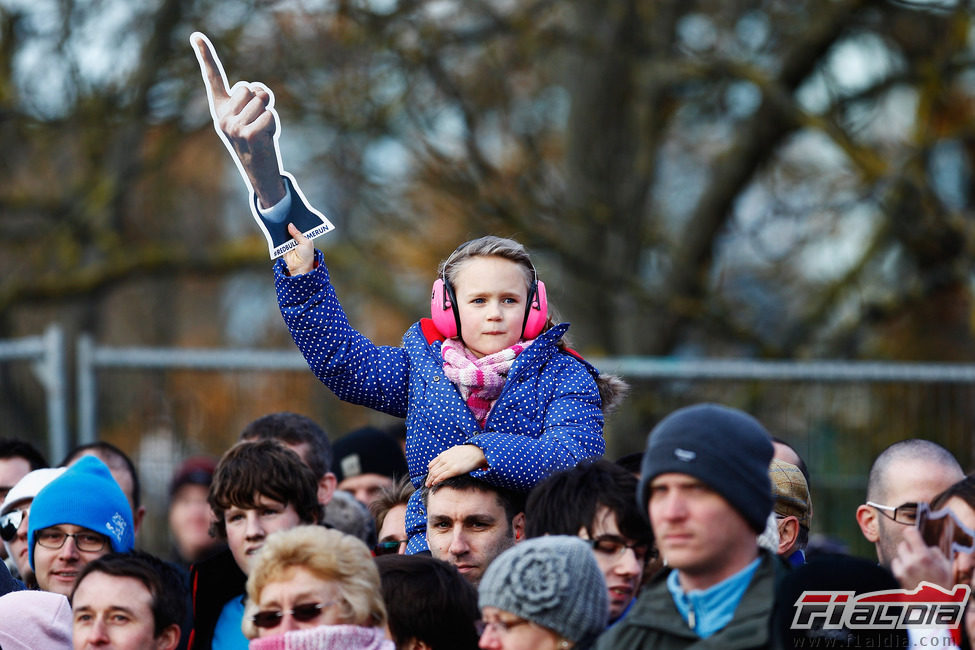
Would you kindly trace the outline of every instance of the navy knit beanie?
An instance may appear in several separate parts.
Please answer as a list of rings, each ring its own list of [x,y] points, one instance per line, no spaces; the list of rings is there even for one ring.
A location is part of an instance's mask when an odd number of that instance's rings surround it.
[[[773,502],[768,470],[774,451],[770,434],[755,418],[739,410],[715,404],[700,404],[680,409],[668,415],[651,431],[643,457],[637,502],[646,513],[648,498],[648,487],[655,477],[665,473],[679,473],[695,477],[717,492],[737,510],[758,534],[764,530]]]
[[[126,552],[132,550],[134,543],[133,518],[129,502],[108,468],[99,458],[85,455],[39,492],[31,505],[28,528],[29,565],[34,568],[35,535],[38,530],[61,524],[80,526],[107,537],[114,552]]]

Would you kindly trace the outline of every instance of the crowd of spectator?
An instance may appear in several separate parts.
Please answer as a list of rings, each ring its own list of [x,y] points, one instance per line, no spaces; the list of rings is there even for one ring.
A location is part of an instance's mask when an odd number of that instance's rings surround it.
[[[829,647],[969,647],[975,616],[967,612],[950,624],[930,619],[918,625],[858,626],[848,618],[824,616],[799,626],[797,608],[805,594],[915,593],[924,585],[940,587],[942,595],[969,593],[975,571],[975,481],[946,449],[928,440],[910,439],[889,446],[872,463],[863,504],[849,514],[876,549],[876,559],[808,551],[814,513],[808,471],[798,453],[741,410],[701,403],[669,414],[651,432],[638,464],[595,457],[548,476],[527,492],[498,486],[467,473],[416,489],[410,480],[401,446],[381,429],[359,430],[334,446],[312,419],[292,413],[273,413],[250,424],[220,459],[193,457],[180,464],[170,484],[171,555],[161,558],[136,549],[141,518],[138,473],[125,452],[105,442],[75,450],[54,469],[24,441],[0,440],[0,530],[7,556],[0,573],[0,648],[15,648],[227,648],[494,649],[795,648],[828,641]],[[423,503],[428,551],[408,554],[405,511],[415,491]],[[328,512],[342,492],[357,505],[345,528],[329,524]]]

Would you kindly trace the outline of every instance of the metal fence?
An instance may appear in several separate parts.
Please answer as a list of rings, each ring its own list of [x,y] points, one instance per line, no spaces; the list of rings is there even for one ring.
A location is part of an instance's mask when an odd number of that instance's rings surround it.
[[[69,451],[67,390],[64,338],[62,331],[57,325],[50,325],[43,335],[0,341],[0,363],[4,364],[29,363],[45,394],[47,430],[47,448],[52,457],[61,458]]]
[[[975,364],[763,361],[619,357],[590,360],[599,368],[623,376],[633,384],[633,393],[618,413],[607,420],[608,455],[613,458],[643,448],[646,434],[659,418],[678,407],[703,400],[731,404],[754,414],[776,435],[789,441],[810,466],[816,511],[813,530],[840,539],[862,554],[869,552],[854,525],[853,511],[862,500],[871,459],[889,443],[912,436],[935,440],[950,449],[968,470],[975,464]],[[219,453],[249,419],[273,410],[295,410],[317,419],[336,437],[370,417],[364,409],[340,404],[308,371],[304,361],[295,350],[150,348],[102,346],[86,335],[77,340],[75,362],[77,443],[108,437],[132,454],[141,470],[149,509],[164,513],[168,480],[179,461],[189,452]],[[65,342],[54,326],[44,336],[0,343],[0,364],[31,360],[47,392],[48,438],[52,458],[61,458],[68,447]]]
[[[84,335],[79,338],[77,351],[78,429],[78,444],[84,444],[96,441],[98,428],[97,405],[98,384],[97,375],[98,370],[125,369],[162,370],[175,369],[224,372],[247,371],[273,372],[278,371],[299,371],[308,369],[304,360],[297,350],[156,348],[144,347],[120,347],[98,346],[90,336]]]

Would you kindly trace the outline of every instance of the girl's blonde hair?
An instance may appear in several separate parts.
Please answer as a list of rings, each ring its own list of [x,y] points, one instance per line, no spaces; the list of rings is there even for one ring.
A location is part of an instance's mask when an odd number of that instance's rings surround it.
[[[472,258],[482,256],[496,256],[515,262],[521,267],[526,279],[526,287],[530,287],[536,279],[536,272],[526,248],[515,240],[489,235],[468,241],[460,246],[438,266],[438,276],[443,277],[451,286],[455,286],[455,280],[462,264]]]
[[[287,579],[289,572],[297,568],[304,569],[320,579],[332,581],[338,586],[342,601],[340,606],[346,624],[370,627],[385,627],[387,616],[381,590],[379,574],[370,551],[362,541],[350,535],[318,526],[305,525],[274,533],[268,537],[247,580],[248,601],[241,628],[248,639],[257,638],[257,629],[251,618],[258,611],[260,594],[268,583]]]

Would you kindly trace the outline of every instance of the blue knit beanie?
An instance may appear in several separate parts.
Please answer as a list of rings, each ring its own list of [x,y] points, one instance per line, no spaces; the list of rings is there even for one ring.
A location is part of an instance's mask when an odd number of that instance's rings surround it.
[[[773,502],[768,470],[774,451],[770,434],[755,418],[739,410],[715,404],[699,404],[674,411],[663,419],[650,433],[642,463],[642,471],[638,491],[638,503],[645,513],[647,506],[649,485],[654,478],[665,473],[678,473],[693,476],[713,489],[732,505],[758,534],[764,530]]]
[[[60,524],[79,526],[104,535],[110,540],[112,550],[116,552],[129,552],[134,546],[133,516],[128,500],[104,463],[96,457],[86,455],[67,469],[64,473],[41,490],[34,499],[31,505],[28,528],[29,565],[34,568],[35,531]]]

